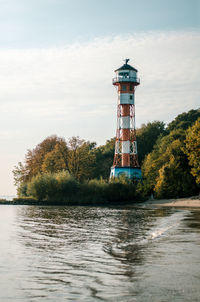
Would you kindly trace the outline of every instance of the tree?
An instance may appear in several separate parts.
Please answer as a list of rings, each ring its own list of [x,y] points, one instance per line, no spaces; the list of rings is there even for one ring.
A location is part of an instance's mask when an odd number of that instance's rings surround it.
[[[81,139],[77,136],[78,137],[73,137],[68,140],[68,146],[69,150],[68,155],[68,167],[70,174],[76,178],[78,180],[91,179],[92,177],[96,159],[95,154],[93,150],[96,145],[96,143],[92,142],[93,143]]]
[[[52,151],[47,153],[44,158],[42,165],[42,171],[45,172],[49,172],[53,173],[64,170],[68,170],[68,148],[65,142],[64,141],[60,141],[62,142],[57,143]]]
[[[12,172],[13,172],[14,178],[14,182],[15,186],[18,186],[26,180],[26,170],[23,164],[21,163],[23,162],[19,162],[18,165],[19,166],[14,166],[14,168]]]
[[[146,124],[142,124],[142,126],[138,129],[136,131],[137,137],[138,151],[138,155],[139,163],[141,164],[143,161],[146,155],[151,152],[155,143],[159,136],[164,135],[165,133],[165,125],[163,122],[157,121],[155,121],[150,123],[150,122]]]
[[[152,152],[148,154],[144,161],[142,168],[144,179],[145,186],[145,190],[150,194],[154,191],[159,198],[164,197],[164,198],[175,197],[182,197],[191,195],[196,192],[196,187],[194,179],[190,173],[190,169],[187,158],[182,149],[184,145],[185,135],[185,131],[179,129],[173,131],[168,135],[158,139],[158,140]]]
[[[108,179],[110,174],[110,170],[113,163],[114,156],[115,142],[115,138],[113,138],[111,139],[106,141],[106,144],[98,147],[94,150],[96,158],[96,163],[93,176],[94,178],[98,178],[102,177],[106,179]]]
[[[197,184],[200,184],[200,117],[195,123],[193,126],[188,129],[185,142],[185,146],[183,149],[185,153],[188,157],[190,166],[192,167],[191,172],[191,173],[196,179]]]
[[[58,166],[61,170],[67,166],[67,146],[65,140],[56,136],[57,135],[53,135],[48,137],[39,144],[32,150],[28,150],[25,156],[25,160],[23,165],[20,161],[13,171],[15,183],[17,184],[31,180],[32,177],[47,171],[54,172],[52,167],[53,157],[54,159],[54,163],[56,162],[56,170],[58,170]],[[59,158],[59,162],[57,164],[57,160],[55,158]]]
[[[154,187],[154,190],[158,198],[164,198],[183,197],[191,195],[195,192],[196,188],[194,180],[190,173],[190,169],[188,165],[187,159],[184,154],[182,150],[183,143],[178,138],[170,144],[166,150],[166,154],[168,159],[161,167],[158,172],[159,174],[156,179],[156,183]]]
[[[31,196],[39,200],[56,200],[53,198],[55,198],[57,191],[57,181],[52,173],[46,173],[44,174],[37,174],[36,176],[32,177],[31,181],[28,183],[27,188],[27,195],[30,196]]]
[[[42,173],[42,165],[45,157],[47,153],[53,151],[56,145],[61,142],[65,142],[63,138],[60,138],[55,135],[48,137],[39,144],[32,150],[28,150],[28,151],[25,158],[25,165],[27,172],[28,170],[27,176],[28,174],[28,179],[32,179],[31,178],[39,173]]]
[[[177,129],[181,129],[185,130],[187,129],[194,124],[196,120],[200,117],[200,109],[196,109],[198,110],[191,110],[187,112],[183,112],[183,113],[178,115],[171,123],[169,123],[166,130],[168,131],[168,133],[173,130]]]

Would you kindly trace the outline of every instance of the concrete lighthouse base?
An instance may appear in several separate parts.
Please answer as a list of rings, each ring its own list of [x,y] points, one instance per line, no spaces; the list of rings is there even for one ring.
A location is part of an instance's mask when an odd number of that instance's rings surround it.
[[[121,176],[122,175],[126,176],[127,178],[132,179],[140,180],[142,179],[142,175],[141,170],[139,167],[122,167],[112,166],[111,169],[110,178],[117,178]]]

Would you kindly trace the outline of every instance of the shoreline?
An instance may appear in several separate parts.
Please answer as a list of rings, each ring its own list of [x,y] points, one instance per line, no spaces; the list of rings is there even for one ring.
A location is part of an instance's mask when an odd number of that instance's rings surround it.
[[[163,207],[196,208],[200,208],[200,195],[196,196],[183,198],[171,199],[150,199],[145,201],[137,202],[125,202],[127,203],[119,202],[66,202],[55,202],[39,201],[32,199],[27,200],[23,199],[17,198],[13,200],[1,200],[0,198],[0,205],[27,205],[38,206],[36,205],[43,206],[115,206],[128,206],[132,205],[133,206],[154,207]]]
[[[168,207],[176,207],[193,208],[200,208],[200,194],[199,196],[189,197],[184,198],[170,199],[148,200],[142,203],[141,204],[145,206],[151,206]]]

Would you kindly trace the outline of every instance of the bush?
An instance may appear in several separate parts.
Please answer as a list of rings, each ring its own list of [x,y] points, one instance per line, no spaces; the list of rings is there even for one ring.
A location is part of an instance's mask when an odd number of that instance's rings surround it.
[[[89,182],[85,182],[80,185],[79,198],[80,200],[88,203],[93,202],[105,202],[106,200],[106,189],[108,185],[108,184],[105,180],[101,178],[100,180],[96,179],[90,180]]]
[[[79,184],[75,179],[74,177],[70,175],[68,171],[62,171],[55,174],[54,175],[55,178],[57,182],[57,189],[56,196],[56,200],[61,201],[69,201],[73,196],[73,199],[79,190]]]
[[[20,197],[24,196],[28,196],[27,191],[27,186],[28,188],[27,183],[21,183],[19,187],[17,189],[17,195]]]
[[[120,176],[122,177],[116,178],[111,180],[107,188],[106,189],[106,197],[108,201],[115,202],[132,201],[136,200],[136,184],[132,183],[132,181],[124,176]]]
[[[45,174],[39,174],[31,179],[32,180],[28,183],[27,192],[28,195],[33,197],[39,200],[39,201],[44,200],[52,200],[54,199],[57,192],[57,180],[56,180],[54,175],[49,173]]]
[[[10,203],[16,204],[20,204],[24,205],[24,204],[28,205],[26,204],[34,205],[38,204],[38,200],[32,197],[20,197],[16,198],[12,198],[14,199],[9,203],[12,204]]]
[[[112,181],[108,182],[103,179],[94,179],[87,182],[81,183],[77,182],[74,177],[71,176],[68,171],[64,171],[56,173],[51,173],[39,174],[32,178],[30,182],[21,186],[18,195],[22,199],[28,196],[35,199],[39,201],[51,202],[69,204],[91,204],[106,204],[114,202],[120,203],[134,201],[140,199],[140,193],[137,189],[137,184],[132,183],[130,180],[123,177],[111,180]],[[22,195],[24,191],[26,195]]]
[[[35,198],[39,200],[40,201],[68,201],[71,197],[75,195],[78,190],[78,182],[70,175],[68,171],[61,171],[63,172],[53,173],[49,173],[39,174],[31,179],[31,180],[27,185],[27,189],[26,194]],[[18,195],[21,196],[27,196],[25,195]]]

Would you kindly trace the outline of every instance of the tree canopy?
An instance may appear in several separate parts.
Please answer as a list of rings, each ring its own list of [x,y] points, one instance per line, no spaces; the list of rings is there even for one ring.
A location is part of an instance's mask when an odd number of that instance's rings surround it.
[[[58,167],[67,168],[66,154],[63,152],[65,147],[65,153],[67,150],[66,141],[62,138],[57,137],[56,135],[52,135],[45,139],[40,143],[32,150],[29,149],[26,154],[24,163],[19,162],[17,167],[16,165],[13,172],[14,174],[14,178],[16,185],[22,182],[26,182],[32,180],[30,179],[40,173],[47,172],[54,172],[54,170],[58,170]]]
[[[191,172],[191,173],[196,179],[196,181],[199,185],[200,183],[200,118],[199,118],[192,127],[190,127],[187,131],[186,139],[185,142],[185,146],[183,150],[188,157],[190,166],[192,167]]]
[[[181,129],[186,130],[195,123],[195,122],[200,116],[200,109],[196,109],[198,110],[191,110],[187,112],[184,112],[178,115],[173,121],[169,123],[166,130],[169,132],[173,130],[181,128]]]
[[[137,137],[138,151],[138,155],[139,163],[142,163],[146,155],[151,152],[155,143],[159,136],[161,136],[165,134],[165,125],[163,122],[157,121],[152,121],[154,122],[149,122],[146,124],[142,124],[142,126],[136,131]]]

